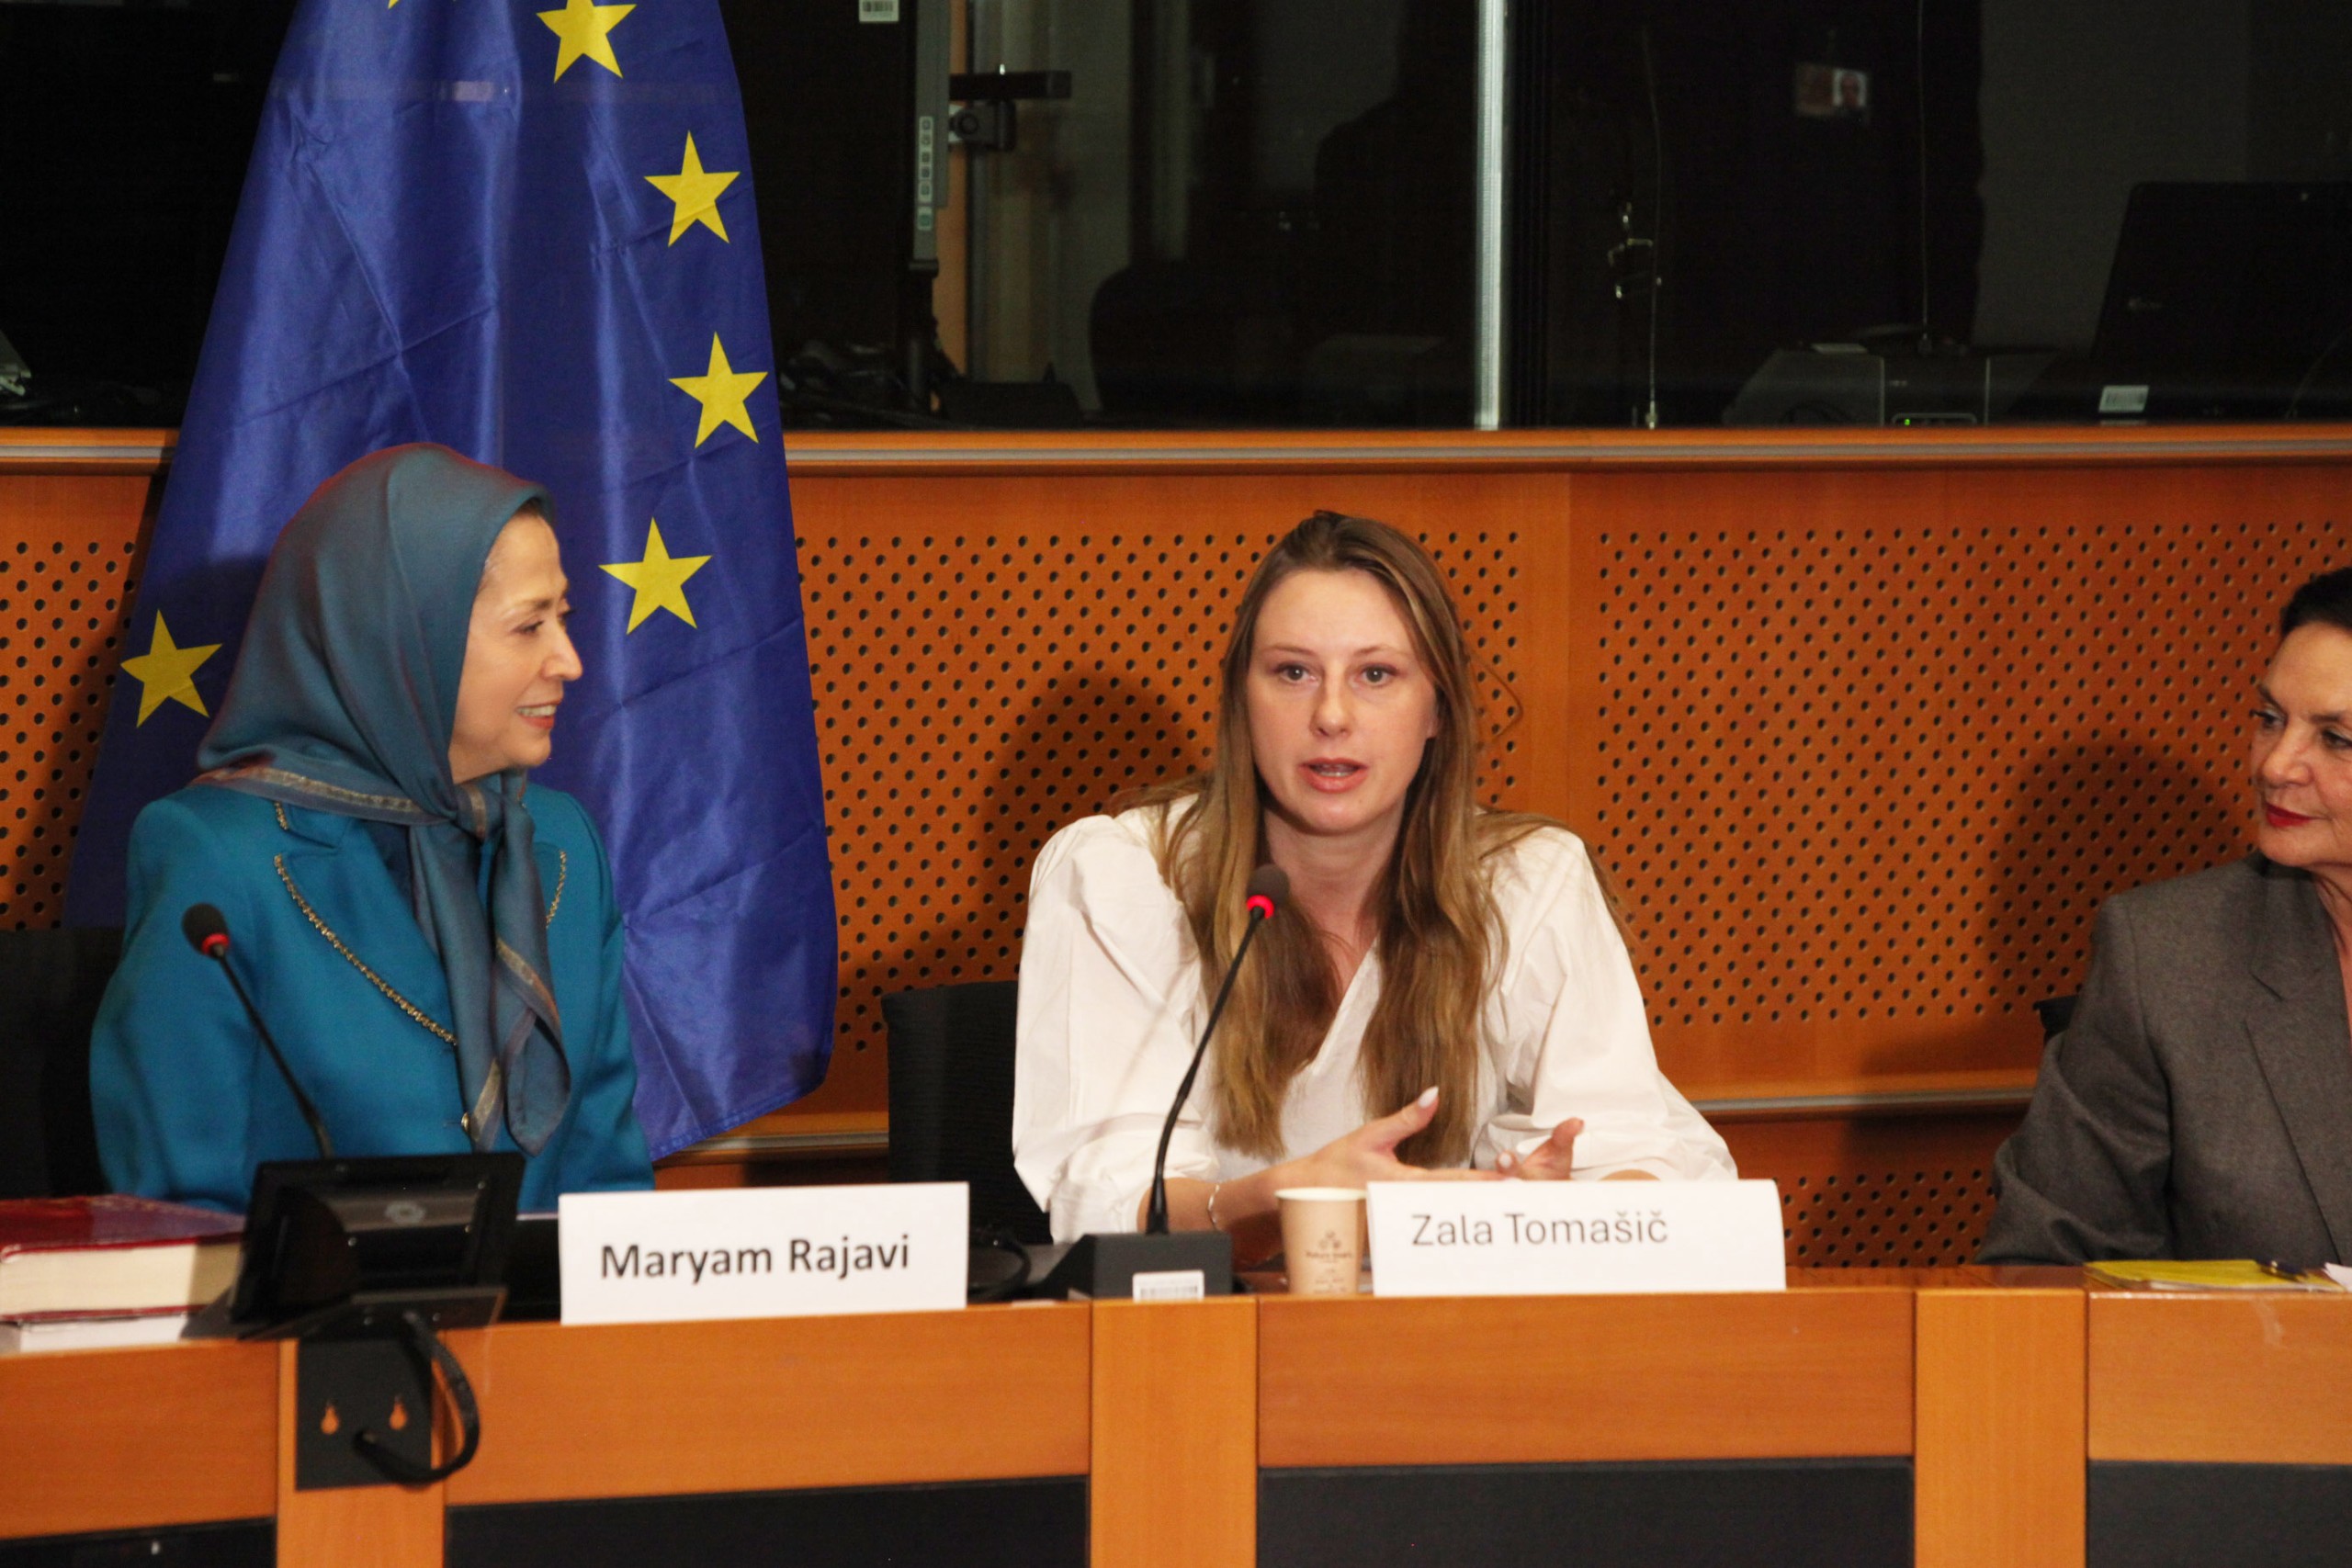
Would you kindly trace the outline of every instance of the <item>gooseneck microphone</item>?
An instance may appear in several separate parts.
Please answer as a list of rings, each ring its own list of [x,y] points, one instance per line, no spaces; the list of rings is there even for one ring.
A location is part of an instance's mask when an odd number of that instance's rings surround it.
[[[223,914],[209,903],[197,903],[187,908],[181,922],[183,933],[198,953],[216,962],[228,980],[280,1075],[289,1089],[315,1141],[322,1159],[335,1158],[333,1144],[316,1107],[300,1086],[228,960],[231,941]]]
[[[1273,916],[1281,900],[1288,897],[1288,877],[1279,867],[1270,863],[1259,866],[1247,882],[1247,919],[1241,939],[1225,974],[1189,1066],[1178,1089],[1163,1126],[1155,1157],[1145,1235],[1165,1235],[1170,1231],[1165,1167],[1174,1128],[1193,1089],[1211,1038],[1226,1006],[1242,964],[1258,929]]]

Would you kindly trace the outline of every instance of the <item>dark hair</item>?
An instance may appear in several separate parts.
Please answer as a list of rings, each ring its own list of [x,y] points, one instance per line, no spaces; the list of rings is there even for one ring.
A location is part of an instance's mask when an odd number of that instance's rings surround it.
[[[2297,589],[2288,602],[2280,615],[2279,633],[2281,639],[2303,626],[2317,623],[2352,633],[2352,566],[2315,575]]]

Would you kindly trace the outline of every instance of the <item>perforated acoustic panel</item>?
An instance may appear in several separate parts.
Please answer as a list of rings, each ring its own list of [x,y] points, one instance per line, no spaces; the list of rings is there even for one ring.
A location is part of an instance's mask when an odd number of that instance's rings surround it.
[[[873,1070],[856,1059],[883,1043],[878,996],[905,987],[1013,976],[1030,862],[1048,836],[1128,789],[1197,770],[1208,758],[1224,632],[1246,579],[1280,528],[1193,524],[1137,531],[804,536],[801,559],[842,935],[840,1023],[832,1096]],[[1515,590],[1515,533],[1460,528],[1417,530],[1450,580],[1478,652],[1498,673],[1490,705],[1498,725],[1510,717],[1507,680],[1524,609]],[[1513,787],[1514,739],[1506,732],[1488,751],[1488,782],[1498,795]]]
[[[2342,466],[1680,468],[1139,473],[1132,468],[904,473],[800,468],[794,483],[842,917],[842,1051],[811,1110],[878,1110],[885,1100],[877,995],[904,987],[1013,974],[1029,861],[1046,835],[1128,787],[1195,766],[1204,758],[1215,659],[1234,594],[1279,527],[1321,504],[1386,517],[1426,536],[1452,575],[1483,649],[1525,705],[1488,773],[1497,798],[1565,814],[1613,867],[1629,897],[1661,1063],[1693,1095],[1869,1090],[1922,1074],[2029,1067],[2038,1041],[2027,1004],[2076,985],[2091,910],[2106,893],[2242,853],[2246,696],[2292,582],[2347,558]],[[0,475],[1,923],[54,924],[63,858],[114,663],[146,479]],[[1972,1249],[1996,1126],[1955,1117],[1816,1122],[1803,1140],[1748,1122],[1729,1129],[1743,1167],[1781,1180],[1795,1261],[1947,1261]]]
[[[148,479],[137,478],[0,475],[0,928],[43,928],[60,924],[70,852],[119,659]]]
[[[1591,542],[1577,572],[1590,705],[1575,780],[1581,820],[1628,890],[1643,939],[1643,981],[1662,1056],[1686,1084],[1803,1080],[1837,1063],[1850,1076],[2030,1066],[2039,1043],[2030,1004],[2077,987],[2096,905],[2110,892],[2215,864],[2246,852],[2251,803],[2245,774],[2253,684],[2273,643],[2277,612],[2297,581],[2347,558],[2345,536],[2326,513],[2267,511],[2251,480],[2177,474],[2099,474],[2097,520],[2067,521],[2065,475],[2018,506],[1996,485],[1956,506],[1941,475],[1800,475],[1729,489],[1724,477],[1683,475],[1671,513],[1650,504],[1657,480],[1580,479],[1578,514]]]
[[[1771,1179],[1781,1187],[1787,1261],[1793,1267],[1947,1267],[1973,1262],[1991,1216],[1990,1168],[1993,1153],[2018,1124],[2017,1112],[1929,1116],[1886,1116],[1733,1122],[1721,1128],[1744,1177]]]

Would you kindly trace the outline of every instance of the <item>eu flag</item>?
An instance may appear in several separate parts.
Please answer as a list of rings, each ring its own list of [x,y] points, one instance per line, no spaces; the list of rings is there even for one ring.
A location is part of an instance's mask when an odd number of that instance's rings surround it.
[[[275,534],[316,485],[359,455],[400,442],[435,440],[545,484],[551,491],[586,676],[571,689],[546,781],[581,795],[605,833],[625,916],[640,1117],[657,1156],[747,1120],[815,1088],[830,1061],[837,946],[804,631],[742,112],[716,1],[303,0],[280,54],[175,463],[154,531],[72,872],[70,922],[120,923],[128,827],[141,806],[190,780],[196,746],[227,683],[248,605]]]

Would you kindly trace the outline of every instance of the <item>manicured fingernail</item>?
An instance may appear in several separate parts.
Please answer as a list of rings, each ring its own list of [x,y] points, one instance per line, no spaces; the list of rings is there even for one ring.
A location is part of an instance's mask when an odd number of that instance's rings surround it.
[[[1432,1086],[1425,1090],[1419,1098],[1416,1103],[1418,1107],[1424,1109],[1433,1106],[1437,1102],[1440,1093],[1438,1087]]]

